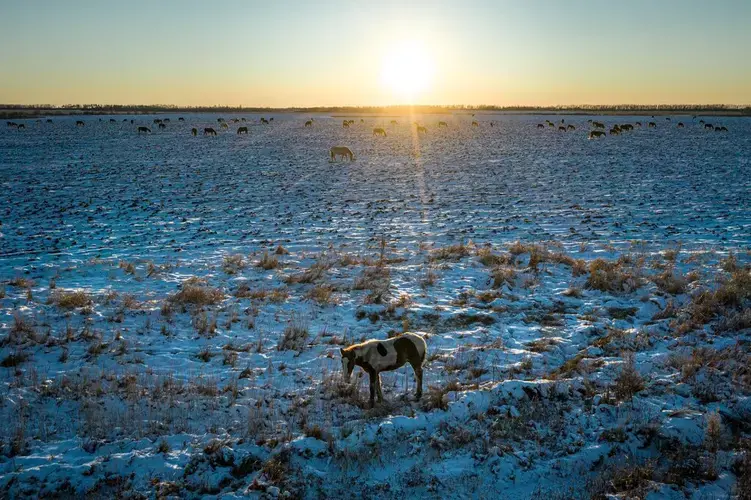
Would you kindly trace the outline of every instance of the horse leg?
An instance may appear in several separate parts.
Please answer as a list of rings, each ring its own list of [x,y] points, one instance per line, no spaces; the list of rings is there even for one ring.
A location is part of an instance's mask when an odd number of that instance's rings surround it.
[[[381,383],[380,373],[376,373],[376,383],[378,402],[383,402],[382,386]]]
[[[375,404],[376,386],[376,380],[377,374],[372,370],[369,374],[369,387],[370,391],[369,404],[369,408],[373,408]]]
[[[422,395],[422,387],[423,375],[422,366],[419,364],[415,364],[411,363],[415,374],[416,382],[416,399],[419,400]]]

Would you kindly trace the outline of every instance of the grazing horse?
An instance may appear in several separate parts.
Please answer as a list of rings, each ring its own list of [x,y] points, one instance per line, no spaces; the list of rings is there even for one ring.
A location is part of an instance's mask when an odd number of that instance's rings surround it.
[[[224,129],[228,129],[228,124],[226,122],[222,122],[220,125],[221,128]]]
[[[476,121],[472,121],[472,122],[471,126],[474,127],[479,127],[479,123]]]
[[[191,132],[193,136],[197,136],[197,132],[198,132],[197,128],[193,128],[192,127]]]
[[[116,123],[116,120],[114,119],[110,119],[109,122],[112,123]]]
[[[681,122],[680,121],[677,125],[677,128],[684,128],[684,124]]]
[[[166,118],[162,120],[164,124],[165,123],[170,123],[170,119],[168,118]]]
[[[245,117],[241,117],[241,122],[246,122],[246,118]]]
[[[543,129],[546,127],[541,123],[539,124],[537,124],[537,128],[539,129]]]
[[[216,136],[217,134],[217,132],[212,128],[204,128],[204,135],[211,135]]]
[[[158,126],[159,129],[166,129],[166,124],[162,123],[159,123]]]
[[[605,132],[601,131],[591,131],[589,134],[588,138],[591,139],[602,137],[606,136]]]
[[[654,122],[649,122],[648,124],[648,128],[656,128],[656,123]]]
[[[330,157],[333,162],[336,158],[338,156],[342,158],[348,157],[351,162],[355,160],[354,154],[348,147],[342,146],[335,146],[330,149]]]
[[[219,123],[223,123],[225,120],[222,118],[218,118],[217,121]]]
[[[575,130],[576,128],[573,124],[569,124],[567,127],[568,130]]]
[[[720,126],[715,126],[714,129],[716,132],[720,132],[722,131],[722,127]],[[23,126],[24,125],[19,125],[19,128]]]
[[[419,126],[418,124],[417,128],[417,132],[420,133],[427,133],[427,128],[424,126]]]
[[[247,134],[248,134],[248,130],[247,126],[242,126],[244,127],[240,127],[237,129],[237,133],[238,135],[242,133]]]
[[[447,122],[443,121],[439,121],[438,123],[438,127],[446,127],[447,129],[448,125]]]
[[[558,129],[560,131],[566,132],[566,130],[567,130],[565,126],[559,126]]]
[[[620,128],[623,131],[630,131],[634,129],[633,125],[629,124],[623,124],[625,125],[621,125]]]
[[[183,117],[180,117],[179,116],[178,121],[183,122],[185,121]]]
[[[17,127],[17,124],[15,122],[7,121],[6,124],[7,122],[7,127]]]
[[[18,124],[17,127],[17,129],[26,129],[25,124]],[[718,126],[718,130],[719,132],[719,128]]]
[[[386,340],[372,340],[340,349],[344,379],[349,384],[354,366],[360,366],[369,376],[370,397],[369,401],[371,409],[374,405],[376,394],[380,403],[384,400],[380,381],[380,372],[396,370],[408,363],[412,366],[416,380],[416,399],[420,399],[422,395],[423,364],[425,360],[427,349],[426,343],[422,336],[412,333],[405,333],[396,337]]]
[[[76,125],[77,127],[81,127],[85,126],[85,125],[84,121],[82,121],[78,120],[77,122],[76,120]]]
[[[609,131],[610,135],[619,135],[620,133],[620,129],[618,128],[611,128]]]
[[[548,127],[552,128],[555,127],[555,124],[551,122],[548,121],[547,123]]]
[[[642,126],[642,123],[637,121],[636,123],[635,121],[635,126],[640,127]]]
[[[386,131],[382,128],[378,127],[380,128],[374,128],[373,131],[373,135],[380,135],[385,137],[387,136]]]
[[[307,127],[311,127],[313,124],[312,120],[309,120],[305,122],[304,126]]]
[[[343,123],[343,128],[349,128],[350,124],[351,123],[347,120],[344,120]]]
[[[704,128],[706,129],[710,129],[710,130],[714,128],[712,124],[708,123],[705,123]]]
[[[144,133],[151,133],[151,130],[147,127],[143,126],[139,126],[137,129],[137,133],[139,134]]]
[[[269,120],[266,120],[268,119],[262,117],[260,120],[261,123],[264,124],[269,124]]]
[[[395,120],[391,120],[390,123],[392,125],[398,125],[398,122]]]
[[[162,123],[162,120],[160,119],[154,119],[153,122],[154,124],[158,124]]]
[[[699,122],[700,124],[704,124],[706,122],[702,119],[700,119]]]
[[[54,122],[50,119],[48,119],[47,118],[46,123],[52,123]]]
[[[605,125],[603,123],[594,121],[592,123],[593,127],[601,129],[605,129]]]

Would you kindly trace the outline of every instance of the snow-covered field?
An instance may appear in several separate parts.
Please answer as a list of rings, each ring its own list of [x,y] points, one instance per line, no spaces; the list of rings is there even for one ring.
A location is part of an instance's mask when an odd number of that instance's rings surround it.
[[[472,115],[378,118],[357,116],[351,128],[342,128],[342,117],[315,115],[313,127],[302,127],[309,115],[277,114],[267,126],[251,113],[222,131],[215,116],[207,115],[67,118],[0,130],[0,496],[259,496],[351,498],[579,498],[612,494],[656,498],[720,498],[751,493],[751,118],[705,118],[729,132],[706,131],[698,118]],[[385,402],[369,410],[367,375],[346,386],[340,374],[339,348],[368,338],[387,338],[403,331],[423,332],[428,345],[423,399],[414,402],[414,378],[410,366],[382,374]],[[588,141],[589,120],[646,125],[621,135]],[[351,147],[355,162],[329,162],[328,149],[336,144]],[[537,123],[562,119],[577,130],[537,129]],[[170,117],[166,130],[158,130],[152,119]],[[152,127],[152,135],[136,135],[137,125]],[[429,127],[427,134],[416,135],[414,121]],[[375,126],[385,127],[388,137],[372,136]],[[218,137],[203,137],[202,129],[217,128]],[[248,136],[234,134],[241,124],[249,127]]]

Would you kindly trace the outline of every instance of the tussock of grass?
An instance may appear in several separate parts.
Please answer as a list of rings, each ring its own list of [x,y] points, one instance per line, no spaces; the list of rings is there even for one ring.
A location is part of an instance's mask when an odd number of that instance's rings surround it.
[[[516,279],[516,272],[513,268],[507,267],[497,267],[492,270],[491,276],[493,288],[499,288],[506,284],[513,289]]]
[[[483,247],[478,250],[477,254],[479,262],[488,267],[509,266],[514,264],[514,256],[510,254],[497,254],[493,253],[491,248]]]
[[[305,347],[309,334],[308,320],[299,314],[293,313],[284,331],[277,347],[280,350],[295,350],[300,351]]]
[[[442,261],[446,260],[451,261],[458,261],[471,254],[468,246],[462,243],[453,245],[436,249],[430,252],[429,257],[429,261]]]
[[[673,268],[668,268],[660,274],[651,277],[652,280],[661,291],[668,293],[672,295],[677,295],[685,293],[688,285],[688,282],[686,278],[676,273]]]
[[[74,291],[56,290],[49,296],[48,302],[62,308],[69,309],[84,307],[91,305],[93,302],[89,294],[81,290]]]
[[[214,305],[220,303],[224,298],[224,294],[220,289],[201,285],[183,285],[182,289],[170,297],[170,301],[177,304],[199,306]]]
[[[236,254],[232,255],[228,255],[224,256],[222,266],[223,271],[228,275],[232,275],[236,274],[246,267],[246,263],[244,257],[240,254]]]
[[[257,267],[267,270],[275,269],[279,267],[279,260],[277,256],[278,254],[270,254],[266,250],[257,264]]]
[[[14,277],[7,283],[11,286],[18,288],[30,288],[34,286],[35,282],[30,279],[22,277]]]
[[[629,267],[621,260],[613,262],[598,258],[591,262],[589,266],[590,275],[586,282],[586,287],[606,292],[627,293],[637,289],[642,285],[642,280],[640,276],[634,269]]]
[[[333,301],[333,288],[328,285],[315,285],[306,295],[307,298],[314,301],[323,306],[329,306]]]

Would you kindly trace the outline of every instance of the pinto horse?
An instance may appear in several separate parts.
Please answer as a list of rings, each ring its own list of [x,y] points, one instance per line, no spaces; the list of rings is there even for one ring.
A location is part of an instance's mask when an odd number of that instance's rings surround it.
[[[423,375],[422,366],[425,360],[427,350],[427,346],[423,337],[414,333],[406,333],[387,340],[372,340],[340,349],[345,382],[349,383],[354,366],[360,366],[369,376],[370,397],[369,401],[371,409],[374,405],[376,394],[380,403],[383,398],[379,372],[396,370],[408,363],[412,366],[415,376],[417,385],[416,392],[416,399],[420,399],[422,395],[422,383]]]

